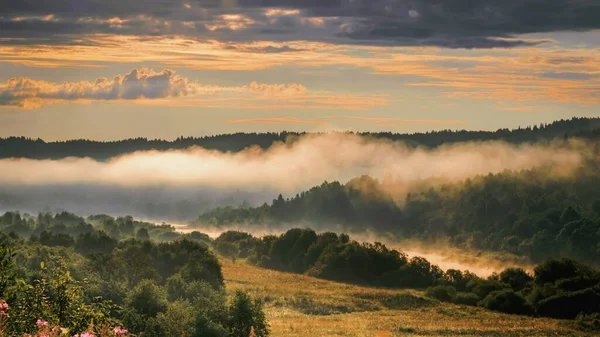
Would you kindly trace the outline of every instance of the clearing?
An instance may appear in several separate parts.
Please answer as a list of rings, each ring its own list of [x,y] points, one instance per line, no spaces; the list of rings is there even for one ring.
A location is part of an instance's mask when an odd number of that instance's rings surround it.
[[[412,290],[398,290],[364,287],[327,281],[303,275],[281,272],[254,267],[241,260],[236,261],[221,259],[228,292],[242,289],[264,300],[267,315],[273,336],[304,336],[308,337],[327,336],[371,336],[375,337],[402,336],[573,336],[598,336],[595,334],[578,330],[575,322],[495,313],[481,308],[442,303],[424,296],[424,292]]]

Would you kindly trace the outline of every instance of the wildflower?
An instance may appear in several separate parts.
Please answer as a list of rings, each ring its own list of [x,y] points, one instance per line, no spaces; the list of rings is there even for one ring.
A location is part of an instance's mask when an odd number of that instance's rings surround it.
[[[116,336],[124,336],[128,334],[128,330],[117,327],[113,329],[113,331]]]
[[[10,309],[9,308],[8,304],[4,301],[0,301],[0,311],[6,310]]]
[[[39,327],[43,327],[48,326],[48,322],[47,321],[43,321],[39,319],[38,319],[36,323],[37,326]]]

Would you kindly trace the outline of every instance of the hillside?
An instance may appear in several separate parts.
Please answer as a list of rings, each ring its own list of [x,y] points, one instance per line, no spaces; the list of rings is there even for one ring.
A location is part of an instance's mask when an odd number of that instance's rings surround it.
[[[500,251],[527,257],[533,262],[540,262],[548,258],[566,256],[594,263],[599,262],[600,252],[597,244],[600,240],[600,200],[597,195],[600,184],[598,168],[592,167],[572,175],[558,179],[545,179],[546,172],[542,170],[533,170],[476,176],[461,182],[429,185],[423,181],[424,187],[413,190],[406,195],[394,192],[393,184],[364,176],[343,184],[336,182],[322,184],[290,198],[284,198],[280,195],[270,203],[258,207],[218,208],[199,216],[197,225],[210,225],[224,228],[240,224],[262,228],[267,225],[273,228],[286,229],[300,224],[321,229],[336,228],[355,233],[373,232],[377,234],[390,234],[400,239],[413,239],[423,242],[446,241],[457,247],[478,250]]]
[[[273,336],[316,337],[322,336],[375,337],[408,336],[592,336],[596,334],[578,330],[575,322],[550,319],[501,314],[475,307],[462,306],[444,303],[425,297],[423,292],[412,290],[393,290],[355,286],[322,280],[303,275],[280,272],[254,267],[241,260],[233,262],[228,259],[221,259],[225,281],[228,291],[241,289],[265,301],[265,309]]]

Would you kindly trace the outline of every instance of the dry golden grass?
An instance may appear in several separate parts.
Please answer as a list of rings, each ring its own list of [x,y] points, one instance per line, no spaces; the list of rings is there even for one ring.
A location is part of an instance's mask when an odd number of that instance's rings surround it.
[[[574,322],[500,314],[472,307],[460,306],[438,302],[425,297],[422,292],[411,290],[393,290],[355,286],[322,280],[302,275],[292,274],[257,268],[240,261],[234,262],[222,259],[223,271],[228,291],[242,289],[263,299],[273,336],[357,336],[389,337],[396,336],[590,336],[596,335],[576,330]]]

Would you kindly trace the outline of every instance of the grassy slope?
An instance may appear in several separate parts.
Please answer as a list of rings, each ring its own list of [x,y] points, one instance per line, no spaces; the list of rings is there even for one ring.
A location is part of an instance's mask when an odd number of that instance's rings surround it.
[[[410,290],[393,290],[362,287],[326,281],[302,275],[278,272],[254,267],[242,261],[233,262],[222,258],[223,271],[228,291],[243,289],[264,299],[273,336],[374,336],[378,337],[399,336],[591,336],[592,334],[576,330],[574,323],[565,321],[499,314],[477,308],[440,303],[425,297],[422,292]]]

